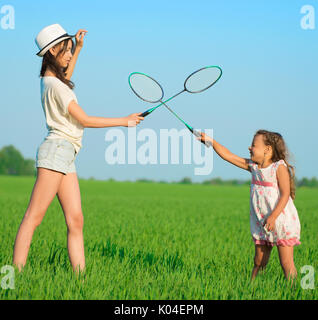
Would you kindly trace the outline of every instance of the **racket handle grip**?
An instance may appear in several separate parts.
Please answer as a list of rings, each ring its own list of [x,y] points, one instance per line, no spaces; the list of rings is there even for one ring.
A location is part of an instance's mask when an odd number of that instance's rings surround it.
[[[212,143],[209,141],[199,141],[204,144],[208,147],[212,147]],[[193,129],[194,130],[191,130],[193,134],[197,137],[201,137],[201,134],[197,131]]]
[[[145,117],[150,114],[149,110],[146,111],[141,114],[141,117]]]

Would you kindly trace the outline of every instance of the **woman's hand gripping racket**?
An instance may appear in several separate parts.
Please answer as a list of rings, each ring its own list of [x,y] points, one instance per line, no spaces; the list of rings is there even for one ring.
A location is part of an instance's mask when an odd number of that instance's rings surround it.
[[[149,76],[143,73],[136,72],[129,74],[129,83],[130,87],[135,94],[141,99],[147,102],[156,103],[160,102],[160,104],[154,108],[148,110],[140,116],[146,116],[160,106],[163,105],[188,128],[190,132],[194,134],[197,138],[201,137],[201,134],[188,124],[175,113],[166,103],[168,101],[175,97],[176,95],[166,101],[162,101],[164,94],[164,92],[161,86],[156,80]],[[208,147],[212,145],[210,141],[200,141]],[[187,79],[185,83],[187,83],[188,79],[193,75],[192,73]],[[196,92],[201,92],[207,89],[207,87],[202,90]],[[186,89],[177,94],[177,95],[185,91],[189,91]],[[210,84],[209,87],[213,85],[214,84]],[[192,93],[196,93],[194,90]]]

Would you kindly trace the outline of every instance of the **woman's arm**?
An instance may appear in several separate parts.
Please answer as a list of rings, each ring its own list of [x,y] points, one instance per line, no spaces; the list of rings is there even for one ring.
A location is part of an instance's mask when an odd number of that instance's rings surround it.
[[[65,78],[68,80],[70,80],[72,76],[77,60],[80,52],[83,46],[84,35],[85,36],[87,32],[87,31],[83,29],[81,29],[77,32],[76,37],[76,45],[74,53],[70,62],[65,72],[66,74]]]
[[[141,122],[144,118],[140,116],[139,117],[140,113],[135,113],[130,115],[126,117],[118,118],[108,118],[100,117],[88,116],[82,108],[72,99],[68,107],[68,111],[70,115],[74,118],[85,128],[99,128],[119,126],[124,126],[126,127],[131,126],[135,126]]]
[[[199,138],[202,142],[206,141],[210,141],[214,150],[221,158],[242,169],[250,171],[248,164],[249,159],[242,158],[236,155],[231,152],[225,147],[207,135],[203,133],[201,133],[201,138]]]
[[[283,165],[279,165],[277,169],[277,176],[278,184],[280,192],[280,197],[278,202],[276,206],[269,217],[267,219],[264,224],[265,227],[266,225],[267,230],[270,231],[274,230],[275,224],[275,222],[277,218],[282,212],[286,206],[289,199],[290,193],[290,179],[287,167]]]

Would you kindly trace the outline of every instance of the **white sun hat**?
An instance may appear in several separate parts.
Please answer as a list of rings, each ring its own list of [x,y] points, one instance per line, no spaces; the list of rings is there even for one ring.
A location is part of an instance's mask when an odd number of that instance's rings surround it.
[[[66,39],[69,39],[75,37],[75,35],[70,35],[58,24],[54,24],[46,27],[40,31],[35,40],[36,44],[40,50],[37,54],[37,56],[42,57],[50,48]]]

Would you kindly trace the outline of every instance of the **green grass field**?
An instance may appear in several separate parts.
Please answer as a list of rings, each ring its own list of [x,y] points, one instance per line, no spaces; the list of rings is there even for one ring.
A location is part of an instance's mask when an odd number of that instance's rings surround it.
[[[280,266],[276,247],[273,251],[267,270],[251,284],[250,277],[253,264],[254,248],[249,229],[249,187],[168,184],[90,181],[80,180],[83,212],[85,221],[84,232],[86,263],[87,267],[84,281],[75,277],[70,266],[66,244],[66,227],[62,210],[56,197],[50,206],[42,223],[35,232],[28,258],[27,265],[23,273],[15,272],[15,289],[0,289],[0,299],[148,299],[314,299],[318,298],[318,289],[302,289],[301,280],[305,275],[299,271],[303,265],[312,265],[318,273],[318,252],[317,241],[318,219],[318,189],[299,188],[295,202],[301,222],[301,245],[295,248],[295,262],[298,272],[297,284],[292,288],[285,280]],[[0,253],[0,267],[12,264],[13,245],[18,228],[27,206],[35,178],[0,176],[0,228],[1,232]],[[315,275],[315,286],[318,286],[318,279]],[[0,273],[0,279],[6,275]]]

